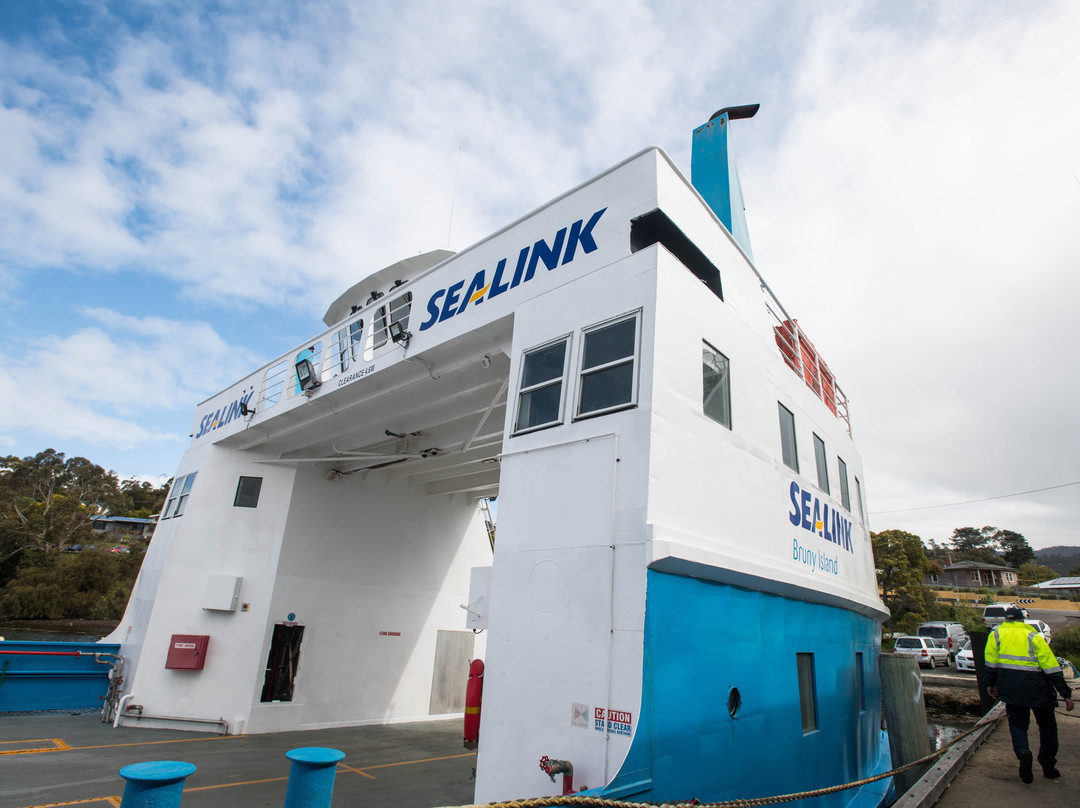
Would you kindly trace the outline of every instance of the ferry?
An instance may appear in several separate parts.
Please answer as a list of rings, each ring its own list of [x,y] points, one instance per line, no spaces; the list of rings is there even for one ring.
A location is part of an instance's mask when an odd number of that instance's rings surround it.
[[[330,304],[322,331],[196,407],[191,434],[124,618],[108,642],[119,644],[125,670],[111,719],[119,725],[256,733],[462,717],[471,662],[484,660],[475,789],[476,802],[561,794],[568,784],[598,796],[636,801],[724,800],[794,793],[852,782],[889,769],[889,746],[880,728],[880,626],[887,613],[878,597],[864,499],[864,470],[853,440],[848,402],[830,367],[754,266],[730,137],[733,124],[756,113],[755,105],[723,109],[694,131],[689,180],[660,148],[645,149],[458,253],[438,250],[409,257],[362,279]],[[888,780],[815,799],[816,806],[878,806],[888,791]]]

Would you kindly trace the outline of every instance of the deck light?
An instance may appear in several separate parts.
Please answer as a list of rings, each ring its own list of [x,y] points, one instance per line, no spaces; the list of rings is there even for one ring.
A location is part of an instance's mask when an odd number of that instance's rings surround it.
[[[322,384],[317,378],[312,363],[307,359],[303,359],[296,362],[295,369],[298,384],[304,393],[309,394]]]
[[[389,330],[390,338],[396,344],[400,344],[403,348],[407,348],[411,339],[411,333],[404,329],[400,322],[395,321],[390,323]]]

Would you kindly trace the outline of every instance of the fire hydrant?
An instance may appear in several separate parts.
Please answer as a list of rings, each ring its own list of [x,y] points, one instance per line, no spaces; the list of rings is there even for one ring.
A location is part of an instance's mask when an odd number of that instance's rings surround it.
[[[563,773],[563,784],[562,795],[571,795],[574,793],[573,782],[573,766],[570,761],[555,759],[550,759],[545,754],[540,761],[540,767],[555,783],[555,774],[559,773]]]

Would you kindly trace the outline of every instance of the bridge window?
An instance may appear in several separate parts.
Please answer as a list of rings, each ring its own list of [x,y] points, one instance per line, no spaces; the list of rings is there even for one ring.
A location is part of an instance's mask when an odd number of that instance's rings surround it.
[[[826,493],[830,493],[827,465],[827,455],[825,445],[823,441],[818,435],[813,434],[814,441],[816,468],[819,488]]]
[[[362,344],[364,324],[363,319],[358,319],[348,325],[351,357],[355,361],[359,361],[362,351]]]
[[[783,463],[797,473],[799,471],[794,416],[792,412],[778,402],[779,418],[782,449]]]
[[[583,334],[582,361],[577,416],[590,416],[602,414],[633,405],[636,401],[637,351],[639,330],[637,314],[585,330]]]
[[[407,331],[408,327],[412,298],[412,293],[408,292],[392,300],[389,305],[390,323],[401,323],[403,331]]]
[[[236,507],[256,508],[258,503],[263,478],[259,477],[254,477],[240,476],[233,504]]]
[[[730,429],[732,425],[731,416],[729,366],[729,359],[707,343],[703,341],[702,352],[703,384],[703,408],[705,415]]]
[[[175,480],[166,503],[161,519],[181,516],[184,512],[189,495],[197,473],[193,473]]]
[[[263,409],[269,408],[275,405],[280,399],[284,387],[285,379],[289,369],[286,361],[281,361],[267,370],[264,375]]]
[[[845,461],[838,457],[839,479],[841,498],[841,502],[844,508],[850,512],[850,497],[847,467]]]
[[[797,665],[798,685],[801,711],[802,729],[804,734],[814,731],[818,728],[816,709],[816,690],[814,666],[814,655],[810,653],[796,653]]]
[[[570,339],[569,336],[526,352],[522,359],[521,379],[515,432],[519,433],[558,424],[563,421],[563,391],[569,353],[568,347]]]

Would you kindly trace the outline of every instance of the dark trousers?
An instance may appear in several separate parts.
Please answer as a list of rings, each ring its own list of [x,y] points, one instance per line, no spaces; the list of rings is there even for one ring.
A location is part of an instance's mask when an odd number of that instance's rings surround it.
[[[1013,748],[1018,758],[1022,753],[1030,751],[1028,743],[1028,733],[1030,713],[1034,713],[1039,730],[1040,745],[1037,760],[1045,769],[1055,766],[1058,747],[1058,736],[1054,706],[1033,707],[1005,704]]]

